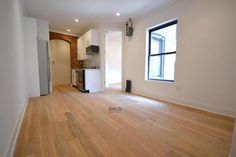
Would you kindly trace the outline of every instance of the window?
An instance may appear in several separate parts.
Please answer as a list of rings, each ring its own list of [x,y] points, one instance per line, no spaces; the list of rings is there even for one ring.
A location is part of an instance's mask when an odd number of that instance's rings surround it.
[[[148,79],[151,80],[172,81],[173,83],[174,79],[175,70],[176,52],[176,36],[177,24],[177,20],[176,20],[160,26],[159,26],[149,30],[149,42],[148,63]]]

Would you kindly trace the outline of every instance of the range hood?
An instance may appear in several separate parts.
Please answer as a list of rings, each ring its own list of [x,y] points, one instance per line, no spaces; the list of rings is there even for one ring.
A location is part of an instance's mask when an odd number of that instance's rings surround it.
[[[95,55],[99,53],[99,46],[93,45],[91,45],[87,47],[86,50],[86,54],[89,55]]]

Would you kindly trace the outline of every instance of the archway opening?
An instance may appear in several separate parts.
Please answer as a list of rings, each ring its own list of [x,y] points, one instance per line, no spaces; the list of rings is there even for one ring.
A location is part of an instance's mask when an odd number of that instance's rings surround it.
[[[64,40],[56,39],[54,39],[50,41],[51,55],[51,67],[52,87],[55,88],[56,86],[63,85],[67,85],[71,84],[71,51],[71,44],[68,42]]]

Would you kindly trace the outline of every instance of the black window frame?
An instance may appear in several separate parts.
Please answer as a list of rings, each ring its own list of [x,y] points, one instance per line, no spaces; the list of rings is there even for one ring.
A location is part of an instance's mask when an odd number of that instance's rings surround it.
[[[154,56],[163,56],[172,54],[176,54],[176,51],[171,52],[167,52],[155,54],[151,54],[151,33],[158,30],[174,25],[177,25],[178,24],[178,20],[174,20],[172,21],[159,26],[153,28],[148,30],[149,35],[148,38],[148,74],[147,76],[148,80],[160,81],[167,82],[175,82],[175,78],[174,80],[160,79],[156,79],[150,78],[149,71],[150,73],[150,58]],[[177,35],[177,32],[176,33]]]

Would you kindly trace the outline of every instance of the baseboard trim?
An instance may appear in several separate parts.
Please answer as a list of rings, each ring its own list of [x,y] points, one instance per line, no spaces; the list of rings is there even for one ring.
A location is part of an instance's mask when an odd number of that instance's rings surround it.
[[[207,104],[194,102],[187,100],[180,99],[178,98],[174,98],[158,96],[147,96],[145,93],[134,91],[133,94],[142,96],[158,100],[167,102],[172,103],[179,105],[188,107],[200,110],[217,114],[233,118],[236,118],[236,110],[232,109],[226,109],[214,106]]]
[[[16,124],[16,126],[12,134],[11,138],[8,143],[8,145],[3,157],[13,157],[16,144],[20,130],[21,126],[25,113],[26,109],[29,99],[30,98],[27,98],[20,114],[20,116]]]

